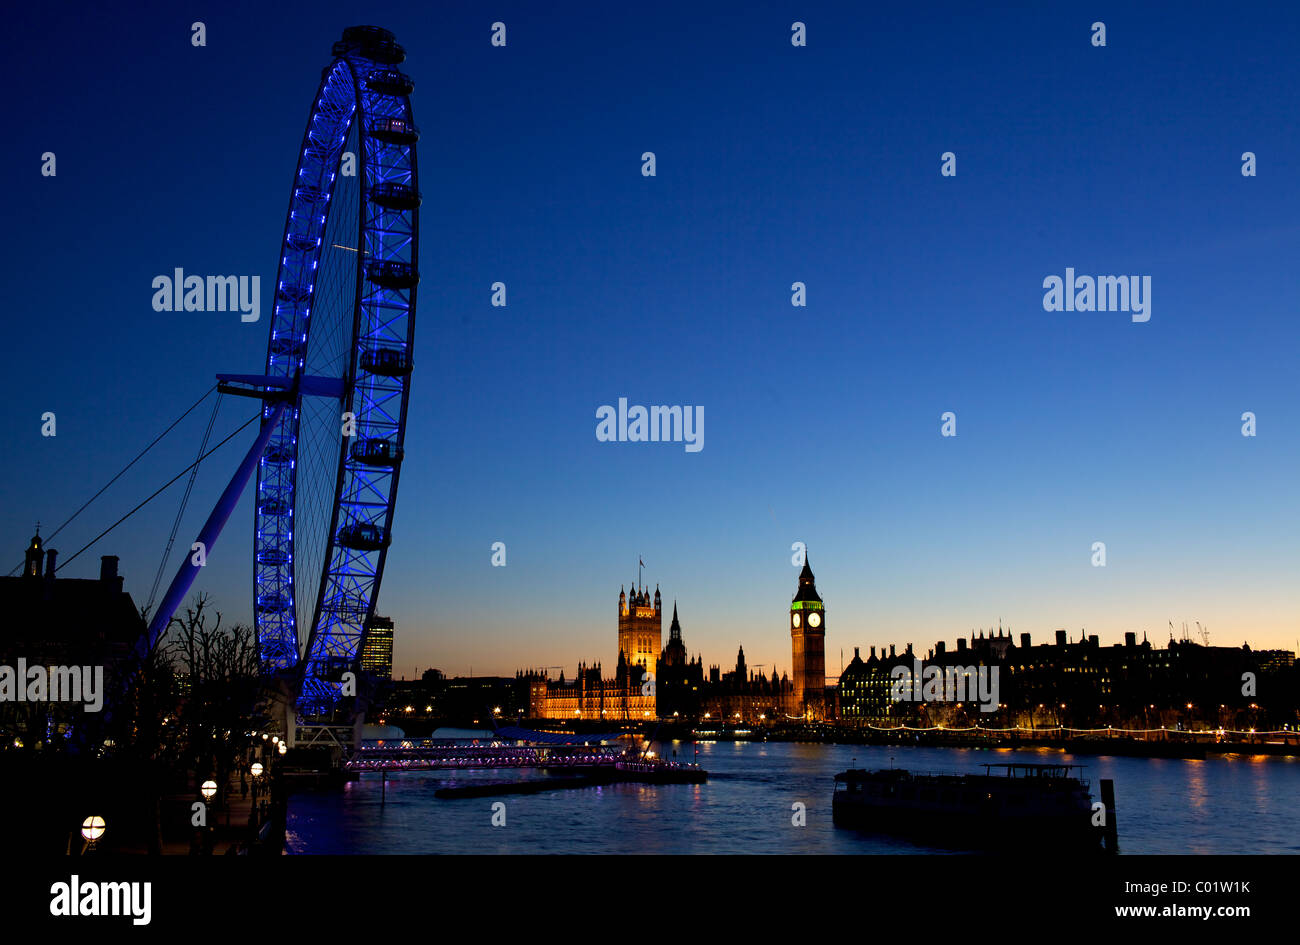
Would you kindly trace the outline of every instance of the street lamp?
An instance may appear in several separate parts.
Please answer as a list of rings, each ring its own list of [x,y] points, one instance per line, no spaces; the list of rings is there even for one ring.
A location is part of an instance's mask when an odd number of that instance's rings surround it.
[[[217,792],[217,783],[210,779],[203,782],[200,789],[200,792],[206,801],[210,803]]]
[[[284,742],[280,742],[278,746],[278,751],[281,756],[287,753],[287,744]]]
[[[96,815],[92,815],[87,817],[83,822],[81,829],[81,834],[83,838],[91,848],[104,835],[106,828],[106,824],[103,817]]]
[[[250,822],[256,822],[258,807],[258,789],[261,782],[264,771],[263,765],[259,762],[254,762],[249,769],[252,781],[252,801],[250,815]]]

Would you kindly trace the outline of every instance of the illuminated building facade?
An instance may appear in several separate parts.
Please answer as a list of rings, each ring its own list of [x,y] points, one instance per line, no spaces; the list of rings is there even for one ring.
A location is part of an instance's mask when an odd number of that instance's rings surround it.
[[[618,608],[618,653],[630,669],[640,668],[652,672],[661,654],[662,644],[662,605],[660,592],[657,586],[652,600],[646,588],[634,586],[630,596],[620,589]]]
[[[534,718],[562,720],[642,721],[656,717],[656,701],[653,687],[648,685],[641,668],[628,668],[622,662],[614,678],[603,678],[601,664],[580,664],[575,678],[567,682],[562,672],[559,680],[551,680],[543,674],[527,673],[519,677],[527,683],[530,695],[530,712]],[[540,681],[545,684],[544,689],[536,684]]]
[[[368,625],[364,644],[360,656],[361,671],[370,673],[380,679],[391,680],[393,663],[394,623],[390,618],[375,615]]]
[[[806,557],[789,613],[792,642],[793,685],[793,714],[812,720],[825,720],[825,659],[824,654],[825,620],[824,604],[817,591],[813,574]]]

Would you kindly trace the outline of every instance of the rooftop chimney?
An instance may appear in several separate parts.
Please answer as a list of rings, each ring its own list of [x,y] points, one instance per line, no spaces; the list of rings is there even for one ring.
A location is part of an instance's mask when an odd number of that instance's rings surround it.
[[[940,656],[944,656],[946,649],[946,641],[938,641],[935,646],[935,653]]]
[[[967,639],[964,637],[959,637],[957,641],[957,649],[958,653],[963,653],[967,651]]]
[[[46,557],[46,566],[45,577],[50,580],[53,580],[55,576],[57,551],[53,549],[49,549],[45,551]]]
[[[1065,646],[1067,642],[1067,634],[1065,630],[1056,630],[1056,646]]]
[[[1022,633],[1020,636],[1020,646],[1023,648],[1031,648],[1031,633]]]
[[[119,560],[118,556],[107,555],[101,557],[101,567],[100,580],[109,591],[121,593],[123,587],[123,578],[118,575],[118,566]]]
[[[1136,637],[1135,632],[1125,632],[1125,646],[1131,648],[1136,646]]]

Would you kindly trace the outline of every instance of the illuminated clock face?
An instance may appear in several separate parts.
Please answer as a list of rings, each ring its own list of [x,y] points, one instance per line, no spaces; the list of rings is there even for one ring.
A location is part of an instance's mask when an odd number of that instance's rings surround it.
[[[815,628],[819,627],[821,622],[820,615],[815,612],[809,615],[809,623],[810,627]]]
[[[793,613],[792,616],[792,623],[794,628],[799,628],[801,623],[801,618],[799,613]]]

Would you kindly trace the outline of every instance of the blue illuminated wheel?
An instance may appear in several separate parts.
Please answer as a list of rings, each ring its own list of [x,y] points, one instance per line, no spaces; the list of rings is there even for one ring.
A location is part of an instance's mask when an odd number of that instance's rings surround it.
[[[254,612],[261,657],[266,670],[291,676],[299,686],[298,711],[307,716],[323,716],[338,706],[342,673],[356,668],[365,630],[372,617],[391,538],[413,361],[418,248],[417,132],[409,100],[414,83],[397,68],[406,55],[388,30],[364,26],[346,29],[322,77],[304,135],[287,211],[266,360],[266,375],[291,381],[292,399],[271,436],[258,468],[254,540]]]

